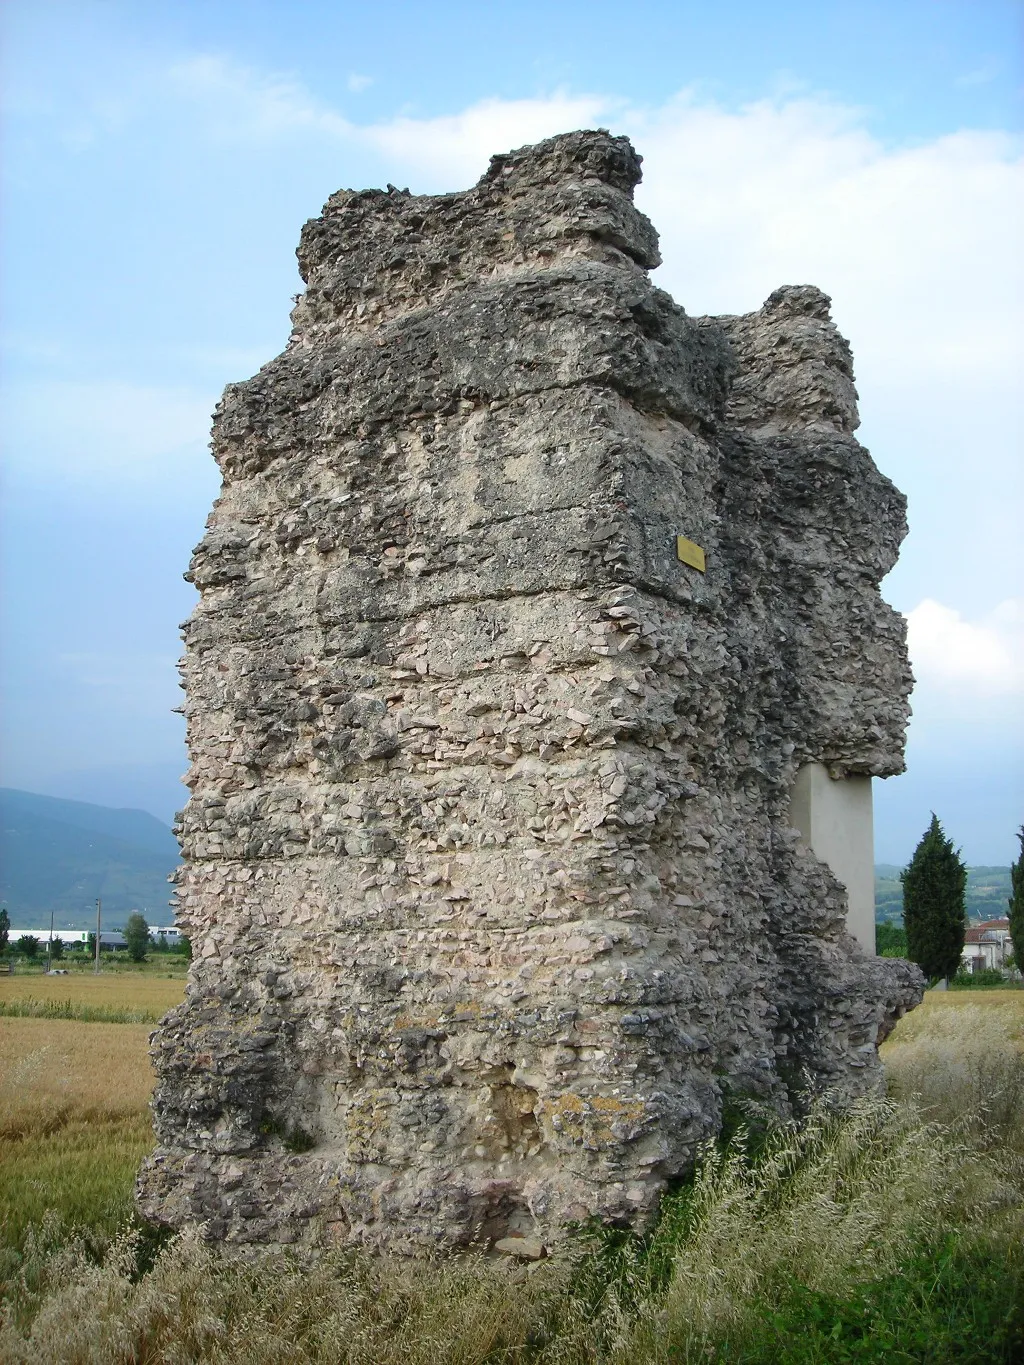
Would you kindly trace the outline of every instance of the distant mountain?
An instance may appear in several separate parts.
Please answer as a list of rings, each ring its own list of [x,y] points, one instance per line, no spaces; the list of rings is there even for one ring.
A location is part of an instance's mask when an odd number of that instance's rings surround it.
[[[0,788],[0,899],[6,904],[13,928],[46,927],[52,908],[57,927],[86,929],[95,925],[95,899],[102,898],[104,924],[121,923],[132,910],[140,910],[153,925],[171,923],[169,876],[179,862],[178,845],[170,829],[145,811],[113,808]]]
[[[1011,887],[1010,870],[1008,866],[980,866],[968,868],[967,884],[965,897],[968,917],[973,920],[985,920],[1007,916]],[[875,889],[876,921],[902,923],[902,886],[899,879],[900,867],[888,864],[875,864]]]

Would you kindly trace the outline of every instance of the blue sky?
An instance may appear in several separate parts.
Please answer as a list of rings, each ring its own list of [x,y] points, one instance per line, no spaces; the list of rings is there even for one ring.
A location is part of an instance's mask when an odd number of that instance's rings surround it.
[[[883,591],[908,618],[917,685],[906,776],[876,785],[878,858],[905,862],[934,807],[971,863],[1009,862],[1024,813],[1024,572],[1022,560],[1022,208],[1020,6],[991,0],[834,3],[444,3],[104,3],[9,0],[4,9],[3,358],[5,471],[3,489],[3,784],[62,796],[143,807],[166,819],[182,800],[184,759],[175,670],[178,628],[194,598],[181,576],[218,485],[206,444],[210,412],[224,383],[248,376],[285,344],[299,228],[337,187],[398,183],[424,193],[468,187],[494,153],[567,128],[597,124],[630,134],[646,161],[638,201],[659,228],[665,262],[654,278],[692,313],[748,311],[781,283],[815,282],[833,295],[835,318],[854,346],[865,444],[910,499],[911,536]]]

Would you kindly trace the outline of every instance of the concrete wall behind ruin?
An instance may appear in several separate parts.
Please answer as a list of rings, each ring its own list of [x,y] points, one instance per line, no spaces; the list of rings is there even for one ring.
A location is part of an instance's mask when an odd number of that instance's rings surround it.
[[[732,1103],[753,1097],[787,1114],[808,1082],[850,1096],[879,1084],[878,1034],[920,995],[914,968],[866,956],[846,931],[847,890],[794,829],[789,804],[796,773],[810,763],[863,780],[900,771],[910,683],[901,621],[877,592],[905,534],[904,501],[858,443],[851,356],[816,288],[784,288],[748,317],[693,319],[649,281],[657,234],[631,202],[640,162],[627,140],[583,131],[499,157],[474,189],[441,197],[339,191],[303,232],[298,255],[306,284],[286,351],[222,398],[213,443],[225,482],[190,570],[201,599],[185,632],[191,797],[183,816],[179,916],[196,952],[187,999],[155,1036],[157,1149],[140,1178],[145,1214],[234,1242],[362,1242],[405,1249],[493,1242],[515,1233],[551,1240],[573,1220],[643,1221]],[[704,573],[677,557],[678,535],[704,549]]]
[[[820,763],[808,763],[799,770],[794,781],[790,818],[806,846],[827,865],[847,893],[846,927],[865,953],[875,954],[875,913],[872,779],[869,775],[853,774],[837,780]]]

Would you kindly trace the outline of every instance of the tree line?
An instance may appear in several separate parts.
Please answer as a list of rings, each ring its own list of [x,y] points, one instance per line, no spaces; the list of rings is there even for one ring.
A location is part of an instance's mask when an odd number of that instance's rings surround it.
[[[31,961],[47,955],[50,962],[62,961],[67,953],[92,959],[95,955],[97,936],[91,931],[84,943],[68,947],[57,932],[52,939],[44,940],[32,935],[19,935],[16,946],[10,943],[10,919],[6,907],[0,907],[0,959],[14,952]],[[177,944],[169,944],[158,930],[155,936],[142,913],[132,912],[121,932],[125,940],[125,949],[131,961],[144,962],[149,951],[176,953],[191,957],[189,940],[183,936]]]

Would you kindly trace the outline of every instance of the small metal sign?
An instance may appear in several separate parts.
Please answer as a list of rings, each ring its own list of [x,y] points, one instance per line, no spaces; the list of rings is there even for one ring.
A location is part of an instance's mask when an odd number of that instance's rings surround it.
[[[704,550],[694,542],[683,536],[676,536],[676,553],[679,560],[704,574],[706,566]]]

